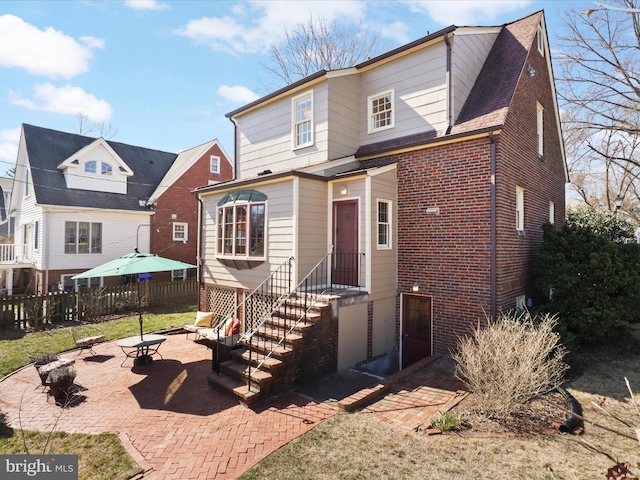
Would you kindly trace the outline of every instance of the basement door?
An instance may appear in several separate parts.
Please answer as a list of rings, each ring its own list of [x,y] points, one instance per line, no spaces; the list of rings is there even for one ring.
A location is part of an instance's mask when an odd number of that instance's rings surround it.
[[[359,284],[358,271],[358,200],[349,200],[334,202],[333,222],[334,228],[333,242],[334,248],[333,252],[332,275],[332,280],[333,284],[348,286],[356,286]]]
[[[432,343],[431,339],[432,325],[432,301],[431,297],[404,294],[403,299],[402,328],[402,369],[432,354]]]

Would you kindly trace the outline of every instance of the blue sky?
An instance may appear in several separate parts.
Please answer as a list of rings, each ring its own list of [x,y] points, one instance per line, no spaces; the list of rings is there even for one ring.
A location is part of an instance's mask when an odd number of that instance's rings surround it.
[[[266,93],[263,82],[267,74],[262,64],[268,61],[268,46],[282,39],[284,30],[307,18],[310,12],[343,22],[361,22],[370,29],[379,30],[386,45],[393,48],[450,25],[497,25],[512,21],[541,9],[545,10],[552,50],[555,42],[554,36],[561,26],[558,15],[569,6],[570,2],[521,0],[413,1],[236,1],[88,0],[68,1],[1,0],[0,5],[0,174],[15,164],[21,123],[26,123],[73,133],[80,132],[79,112],[88,119],[84,127],[103,124],[106,137],[116,141],[171,152],[178,152],[217,138],[229,155],[233,155],[233,128],[225,114]],[[576,1],[576,6],[587,9],[594,4],[590,1]],[[88,136],[100,136],[100,130],[93,130]]]

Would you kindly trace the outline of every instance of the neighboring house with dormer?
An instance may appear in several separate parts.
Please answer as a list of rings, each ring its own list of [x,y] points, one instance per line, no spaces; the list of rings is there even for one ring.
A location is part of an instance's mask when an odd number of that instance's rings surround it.
[[[209,382],[232,390],[248,403],[256,391],[275,391],[266,385],[273,375],[279,385],[288,385],[379,358],[403,368],[435,352],[445,352],[480,322],[502,310],[535,303],[536,295],[531,280],[544,222],[564,223],[566,168],[544,13],[539,12],[505,25],[485,27],[449,27],[350,68],[316,73],[227,114],[235,126],[236,180],[196,189],[202,202],[201,309],[238,317],[243,323],[245,346],[252,354],[234,352],[223,372],[247,387],[211,376]],[[316,300],[316,316],[327,321],[303,330],[309,320],[290,322],[286,319]],[[273,295],[263,286],[276,286],[279,277],[286,279]],[[270,367],[273,358],[291,365]]]
[[[167,257],[196,263],[196,240],[188,239],[188,227],[196,228],[192,212],[197,210],[197,200],[189,193],[190,206],[186,207],[185,192],[199,185],[222,180],[220,173],[207,174],[213,154],[220,157],[220,162],[229,164],[227,157],[216,140],[179,154],[159,151],[107,140],[62,132],[24,124],[22,130],[9,213],[15,217],[15,236],[11,258],[1,260],[0,266],[7,290],[11,293],[37,293],[87,285],[87,280],[71,280],[72,276],[137,249],[148,252],[156,244],[161,251],[155,252]],[[92,287],[122,279],[91,279]],[[224,174],[231,176],[228,166]],[[156,218],[163,220],[156,225]]]

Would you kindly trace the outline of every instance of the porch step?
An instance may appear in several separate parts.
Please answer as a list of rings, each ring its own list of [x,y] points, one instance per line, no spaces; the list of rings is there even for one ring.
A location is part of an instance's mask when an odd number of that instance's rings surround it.
[[[292,327],[297,320],[292,318],[286,319],[279,317],[274,317],[267,322],[274,326],[284,330],[285,328],[288,330]],[[300,335],[304,335],[306,331],[314,326],[314,321],[307,321],[306,323],[303,321],[299,321],[293,328],[292,332],[299,333]]]
[[[239,362],[243,362],[247,364],[251,363],[253,366],[257,366],[259,364],[264,361],[263,367],[267,370],[271,370],[277,368],[283,364],[282,360],[274,357],[273,355],[265,360],[266,355],[256,352],[251,353],[251,359],[249,351],[245,349],[244,351],[237,350],[231,352],[231,357],[235,360]]]
[[[276,346],[278,342],[268,339],[263,338],[258,335],[253,335],[259,338],[254,338],[251,345],[254,352],[258,352],[265,355],[274,350],[272,357],[277,358],[284,361],[286,357],[292,353],[291,343],[287,341],[286,344],[286,348],[281,345],[280,346]],[[240,341],[245,347],[249,348],[249,342],[245,340]]]
[[[300,319],[304,314],[305,310],[301,307],[280,306],[275,312],[279,317],[284,318],[296,320]],[[312,323],[320,319],[321,315],[316,307],[312,307],[306,314],[307,322]]]
[[[229,360],[220,364],[221,371],[239,379],[248,379],[250,374],[250,380],[253,385],[261,385],[270,381],[273,377],[271,373],[263,370],[258,370],[244,363],[234,360]]]
[[[219,375],[213,372],[207,376],[207,384],[212,388],[221,390],[236,397],[243,405],[247,406],[251,405],[260,399],[260,389],[253,385],[250,391],[247,383],[239,379],[223,373]]]
[[[269,321],[262,326],[254,335],[259,337],[277,341],[281,339],[285,332],[284,328],[281,328],[277,325]],[[286,337],[286,342],[290,344],[299,341],[303,339],[303,335],[292,330]]]

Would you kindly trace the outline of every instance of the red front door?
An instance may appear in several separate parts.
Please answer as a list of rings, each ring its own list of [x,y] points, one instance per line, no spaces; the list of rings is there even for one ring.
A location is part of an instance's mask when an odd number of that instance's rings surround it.
[[[333,240],[334,250],[332,270],[332,279],[334,284],[349,286],[356,286],[359,284],[358,271],[359,260],[358,251],[358,204],[357,200],[344,201],[334,202],[334,238]]]
[[[402,336],[402,369],[426,357],[431,355],[432,308],[431,301],[431,297],[411,295],[403,295]]]

